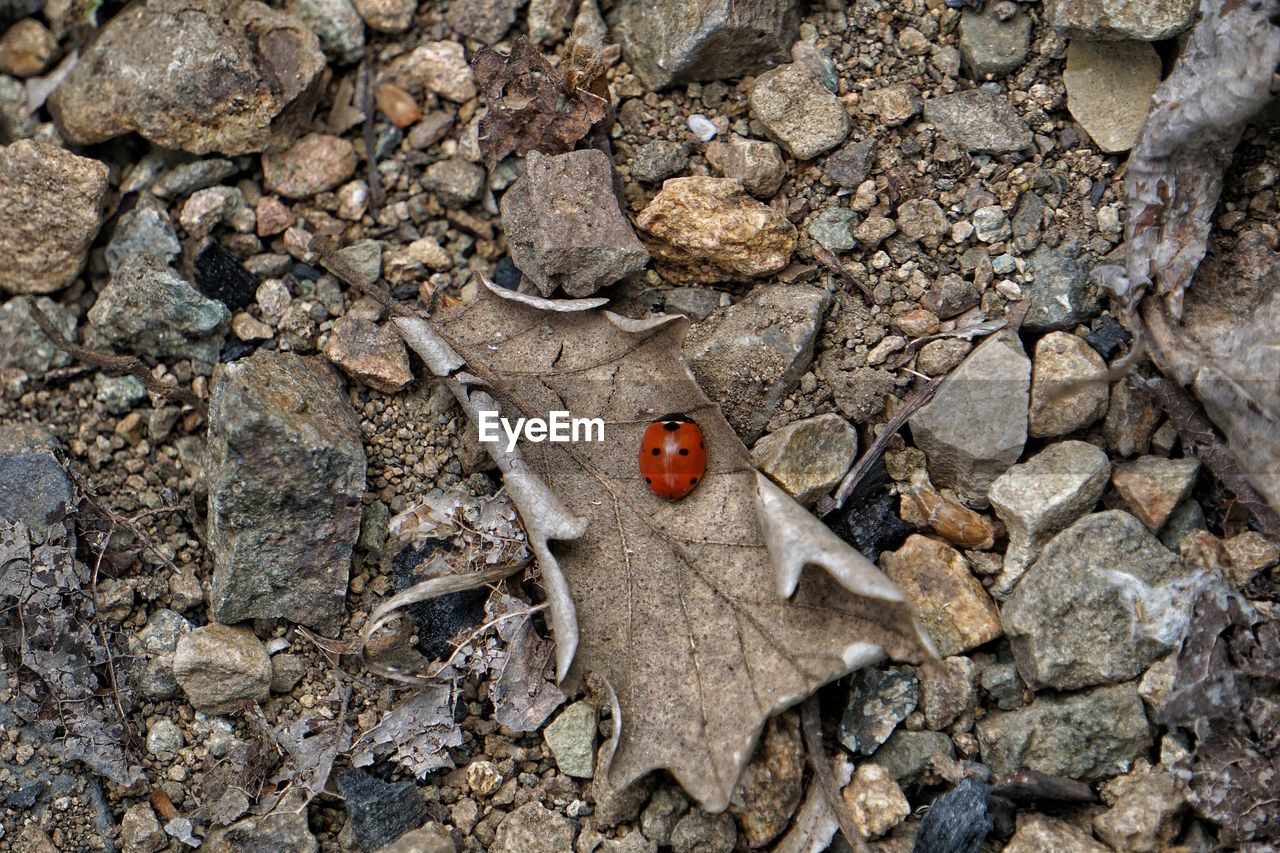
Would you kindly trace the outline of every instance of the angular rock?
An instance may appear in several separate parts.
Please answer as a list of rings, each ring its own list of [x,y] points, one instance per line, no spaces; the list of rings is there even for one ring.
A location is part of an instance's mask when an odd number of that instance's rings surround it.
[[[920,823],[915,840],[916,847],[921,850],[971,851],[977,853],[994,825],[994,817],[989,810],[990,788],[984,783],[973,777],[963,778],[953,789],[935,798]]]
[[[1169,848],[1181,827],[1178,818],[1186,806],[1186,788],[1168,769],[1162,766],[1154,768],[1140,760],[1134,770],[1125,776],[1111,780],[1103,786],[1103,798],[1111,806],[1108,811],[1095,817],[1093,823],[1095,833],[1114,850],[1132,851],[1136,853],[1158,853]]]
[[[391,326],[346,315],[334,323],[323,351],[325,357],[357,381],[386,393],[394,393],[404,388],[413,378],[403,340]]]
[[[501,202],[502,219],[509,243],[512,262],[547,296],[559,286],[570,296],[581,298],[644,268],[649,256],[623,215],[613,191],[612,167],[607,155],[592,148],[549,157],[531,151],[526,163],[526,173],[509,188]]]
[[[1031,306],[1024,318],[1022,329],[1034,333],[1068,330],[1088,320],[1100,310],[1097,290],[1090,281],[1087,261],[1064,249],[1053,249],[1042,245],[1026,259],[1029,284],[1023,285],[1024,293],[1030,301]]]
[[[152,613],[143,629],[129,641],[129,650],[132,657],[132,671],[135,681],[148,699],[161,700],[178,695],[178,686],[173,670],[174,654],[179,640],[193,629],[191,624],[179,614],[167,608],[159,608]]]
[[[970,573],[967,561],[959,552],[939,541],[913,533],[899,550],[881,555],[881,565],[886,575],[901,587],[913,607],[917,619],[933,640],[940,656],[946,657],[966,652],[1000,636],[1003,632],[995,604],[977,579]]]
[[[853,211],[838,207],[831,207],[823,210],[807,224],[807,230],[810,237],[825,249],[834,253],[850,252],[859,244],[852,231],[857,224],[857,215]]]
[[[1152,747],[1152,733],[1134,682],[1060,695],[1041,695],[1030,705],[1017,710],[996,712],[977,722],[976,731],[982,761],[997,777],[1023,769],[1089,781],[1105,778],[1128,770],[1134,759]]]
[[[1134,679],[1153,662],[1179,647],[1189,613],[1196,573],[1186,567],[1130,514],[1116,510],[1085,516],[1051,540],[1035,563],[1025,573],[1002,609],[1003,622],[1021,675],[1034,690],[1045,686],[1065,690]]]
[[[355,838],[363,850],[375,850],[393,842],[411,830],[420,826],[427,819],[427,805],[412,781],[388,783],[359,769],[352,768],[337,777],[337,788],[344,798]]]
[[[424,188],[435,194],[446,208],[462,208],[477,200],[484,190],[485,174],[483,167],[460,158],[450,158],[433,163],[427,168],[422,181]],[[596,177],[593,175],[575,175],[570,168],[569,173],[562,177]],[[601,216],[608,218],[608,205],[600,207]],[[526,176],[533,163],[530,158],[526,163]]]
[[[662,0],[658,2],[637,2],[633,0],[622,6],[621,40],[627,61],[648,89],[658,90],[679,83],[741,77],[786,60],[799,21],[798,4],[793,0],[764,0],[758,3],[735,0]]]
[[[734,820],[729,813],[710,814],[696,807],[689,810],[676,824],[671,834],[671,846],[673,853],[732,853],[736,848],[737,834]]]
[[[792,816],[799,806],[804,790],[805,753],[797,714],[793,710],[776,716],[768,720],[755,756],[745,766],[729,805],[729,811],[737,821],[741,833],[749,848],[756,849],[766,846],[785,831]]]
[[[990,205],[974,211],[972,221],[974,228],[974,236],[980,241],[988,244],[1003,241],[1009,238],[1011,231],[1007,216],[999,205]]]
[[[829,413],[793,423],[759,440],[752,450],[757,467],[803,505],[810,506],[837,485],[853,463],[857,452],[857,431],[838,415]]]
[[[975,89],[968,91],[932,98],[923,104],[923,117],[945,138],[972,153],[985,153],[996,154],[1022,150],[1031,146],[1034,141],[1030,129],[1005,97]]]
[[[1118,381],[1112,385],[1109,404],[1103,427],[1103,435],[1110,450],[1119,456],[1127,457],[1145,453],[1149,450],[1151,438],[1162,414],[1161,410],[1149,394],[1132,387],[1128,381]]]
[[[168,839],[150,804],[146,802],[142,802],[128,808],[121,820],[120,829],[120,841],[125,853],[156,853],[168,847]]]
[[[1193,0],[1069,0],[1051,0],[1046,5],[1050,25],[1067,36],[1094,39],[1133,39],[1141,41],[1158,41],[1170,38],[1187,29],[1193,20],[1199,4]]]
[[[877,764],[868,762],[859,765],[850,783],[842,790],[842,795],[850,811],[854,827],[864,838],[871,839],[880,837],[905,819],[910,813],[910,806],[904,794],[888,770]]]
[[[388,81],[394,83],[414,96],[431,93],[456,103],[465,103],[476,96],[477,91],[472,70],[462,45],[453,41],[438,41],[421,44],[408,54],[399,57],[390,64],[386,76]]]
[[[234,627],[223,624],[209,624],[184,634],[178,639],[173,659],[174,674],[189,702],[198,710],[207,714],[222,714],[234,711],[242,700],[263,701],[270,697],[271,663],[265,647],[248,627]]]
[[[843,101],[825,87],[806,63],[790,63],[757,76],[749,94],[751,116],[762,124],[769,136],[798,160],[808,160],[841,144],[849,134],[850,125]]]
[[[779,147],[774,143],[762,140],[746,139],[732,134],[727,141],[716,141],[707,146],[705,154],[708,163],[724,177],[739,181],[747,192],[756,198],[769,199],[778,192],[786,176],[786,169]]]
[[[168,213],[163,204],[145,195],[138,205],[118,218],[114,232],[105,250],[105,257],[110,274],[114,276],[125,260],[133,256],[142,254],[153,257],[163,265],[169,265],[179,257],[182,247]]]
[[[1100,355],[1081,338],[1065,332],[1051,332],[1036,343],[1033,365],[1028,432],[1030,436],[1039,438],[1063,435],[1077,431],[1091,425],[1105,414],[1109,393],[1106,378],[1096,378],[1104,375],[1108,367]]]
[[[102,28],[77,65],[52,95],[48,105],[63,135],[77,144],[94,144],[134,130],[157,145],[203,154],[215,151],[228,155],[254,153],[289,142],[309,119],[320,92],[326,60],[314,33],[296,17],[253,0],[148,0],[125,8]]]
[[[896,728],[917,706],[920,687],[915,676],[903,669],[864,668],[855,673],[850,684],[848,701],[839,726],[838,734],[841,745],[854,754],[871,755],[888,740]]]
[[[896,220],[897,228],[909,239],[921,242],[924,246],[936,248],[950,229],[945,213],[935,201],[926,198],[908,200],[899,206]]]
[[[1092,42],[1078,39],[1072,39],[1067,51],[1067,61],[1062,78],[1067,90],[1067,106],[1072,116],[1080,124],[1102,151],[1112,153],[1128,151],[1135,143],[1149,112],[1152,97],[1160,81],[1162,67],[1160,57],[1149,43],[1137,41],[1114,42]]]
[[[60,449],[57,440],[40,424],[33,422],[0,425],[0,519],[12,522],[21,522],[36,531],[57,523],[74,507],[71,481],[59,460]]]
[[[863,112],[876,117],[879,124],[888,127],[895,127],[903,124],[920,112],[921,102],[918,91],[915,87],[909,84],[897,84],[881,88],[873,89],[864,93],[860,108]]]
[[[456,853],[457,848],[447,827],[430,821],[419,828],[406,833],[390,844],[378,850],[377,853]]]
[[[641,146],[634,154],[631,165],[631,174],[636,180],[647,183],[658,183],[677,174],[688,165],[689,148],[686,144],[662,140],[655,140]]]
[[[595,738],[597,733],[598,711],[596,707],[586,702],[576,702],[563,710],[552,723],[544,729],[544,737],[561,772],[572,777],[590,779],[594,774]]]
[[[81,271],[90,246],[101,224],[102,206],[108,186],[108,169],[104,163],[77,155],[56,146],[21,139],[0,149],[0,290],[15,294],[39,294],[55,292],[74,281]]]
[[[706,320],[692,328],[684,343],[683,354],[703,390],[718,403],[744,442],[753,443],[811,363],[817,334],[831,296],[824,290],[797,285],[772,285],[755,288],[747,298],[732,306],[718,309]]]
[[[509,813],[499,824],[490,849],[494,853],[561,853],[572,849],[576,831],[572,823],[564,816],[552,811],[535,801],[526,804]]]
[[[650,840],[660,845],[670,844],[670,836],[676,824],[689,808],[689,801],[677,787],[660,787],[655,792],[640,817],[640,826],[643,833]]]
[[[309,133],[283,150],[262,155],[263,184],[267,191],[292,199],[304,199],[335,188],[352,176],[356,166],[355,147],[347,140],[329,134]]]
[[[1112,481],[1125,504],[1153,533],[1161,529],[1181,501],[1188,495],[1195,484],[1200,468],[1200,462],[1194,458],[1171,459],[1155,456],[1144,456],[1132,462],[1119,464],[1115,468]]]
[[[46,297],[16,296],[0,305],[0,341],[5,341],[5,346],[0,348],[0,369],[19,369],[32,376],[40,376],[52,368],[65,366],[71,363],[71,357],[55,347],[36,324],[30,309],[34,298],[36,305],[69,340],[75,340],[76,317],[62,305]]]
[[[176,272],[153,257],[138,254],[123,261],[86,316],[90,325],[86,337],[91,343],[158,360],[187,358],[208,364],[217,363],[222,341],[230,326],[231,313],[222,303],[205,297]]]
[[[1026,61],[1029,50],[1032,26],[1030,17],[1020,8],[1014,7],[1012,15],[1004,17],[1008,4],[988,3],[983,9],[966,8],[962,11],[959,26],[959,46],[963,60],[975,80],[984,80],[1002,76],[1018,69]]]
[[[358,422],[333,371],[322,360],[260,350],[247,358],[219,367],[214,376],[209,411],[208,457],[205,465],[209,496],[208,542],[214,565],[211,611],[215,618],[228,623],[251,618],[286,618],[325,632],[334,631],[345,617],[345,600],[351,556],[359,532],[361,500],[365,484],[366,463]]]
[[[1110,853],[1109,848],[1098,842],[1089,834],[1067,821],[1028,811],[1019,811],[1017,815],[1017,831],[1003,849],[1003,853],[1044,853],[1049,850],[1058,853]]]
[[[417,0],[352,0],[356,10],[367,25],[375,31],[388,33],[400,33],[409,28],[417,7]]]
[[[482,43],[491,45],[501,40],[515,21],[517,10],[525,4],[525,0],[470,0],[466,2],[449,4],[445,19],[458,33]]]
[[[285,5],[289,12],[296,16],[316,33],[321,47],[326,55],[340,64],[350,64],[358,61],[362,55],[365,43],[365,31],[364,22],[350,0],[291,0]]]
[[[300,812],[286,809],[265,816],[246,818],[224,828],[220,827],[212,829],[200,849],[206,853],[232,853],[249,850],[271,851],[275,853],[316,853],[320,846],[309,827],[305,810]]]
[[[954,757],[954,747],[950,737],[941,732],[898,729],[875,754],[875,763],[884,767],[902,786],[911,786],[919,782],[926,771],[933,765],[935,756],[942,756],[944,763]]]
[[[944,658],[943,665],[935,677],[925,676],[921,682],[921,698],[920,707],[924,715],[926,727],[937,732],[948,726],[963,714],[974,709],[976,698],[977,669],[973,659],[961,656]]]
[[[965,504],[980,510],[988,505],[987,491],[993,481],[1019,459],[1026,441],[1031,365],[1015,336],[998,332],[974,349],[940,387],[932,402],[920,410],[910,421],[913,440],[928,456],[930,477],[936,486],[953,489]]]

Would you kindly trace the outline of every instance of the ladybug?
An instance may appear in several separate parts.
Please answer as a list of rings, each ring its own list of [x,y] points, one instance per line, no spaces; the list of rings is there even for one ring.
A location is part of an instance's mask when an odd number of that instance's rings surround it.
[[[678,500],[690,493],[703,477],[707,462],[704,436],[700,427],[684,414],[668,414],[654,421],[646,428],[639,453],[639,467],[644,480],[657,495],[668,500]]]

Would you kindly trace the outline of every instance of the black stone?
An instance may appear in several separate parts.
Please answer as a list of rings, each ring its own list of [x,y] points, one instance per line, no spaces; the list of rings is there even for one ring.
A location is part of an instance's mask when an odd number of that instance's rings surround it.
[[[394,841],[402,835],[422,825],[427,818],[427,806],[413,782],[388,783],[359,769],[350,769],[338,776],[337,787],[345,800],[354,835],[362,850],[376,850]]]
[[[245,307],[253,300],[258,286],[257,278],[229,251],[216,242],[210,242],[196,257],[194,265],[194,277],[197,288],[208,298],[219,300],[231,310],[236,311]]]
[[[1091,330],[1084,335],[1084,339],[1105,361],[1110,361],[1122,345],[1128,344],[1133,336],[1111,316],[1105,315],[1094,321]]]
[[[255,344],[233,337],[229,337],[224,340],[219,356],[219,362],[224,363],[230,363],[251,355],[256,349]]]
[[[493,279],[495,284],[506,289],[516,289],[521,282],[522,274],[510,257],[505,255],[496,263]]]
[[[321,270],[307,264],[299,262],[295,262],[292,266],[291,271],[295,278],[302,280],[317,281],[323,273]]]
[[[36,780],[23,786],[9,795],[5,801],[8,806],[16,809],[27,810],[33,807],[46,787],[45,780]]]
[[[862,479],[842,508],[828,514],[822,519],[833,532],[873,562],[885,551],[895,550],[901,546],[907,536],[915,530],[914,526],[902,520],[897,513],[899,499],[888,490],[889,479],[883,461],[877,461]]]
[[[432,659],[440,659],[448,656],[452,651],[450,640],[465,630],[478,626],[484,619],[484,607],[489,591],[484,587],[440,596],[407,606],[406,610],[415,621],[418,638],[417,649]],[[392,559],[392,576],[398,590],[405,589],[425,579],[414,570],[439,549],[449,550],[449,539],[432,538],[416,548],[406,547]]]
[[[936,798],[922,820],[913,847],[913,853],[977,853],[993,826],[994,821],[988,809],[990,790],[987,785],[974,779],[965,779],[950,791]]]

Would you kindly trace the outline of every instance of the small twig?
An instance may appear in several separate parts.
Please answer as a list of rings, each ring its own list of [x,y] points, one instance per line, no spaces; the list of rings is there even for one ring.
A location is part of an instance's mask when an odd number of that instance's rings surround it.
[[[320,257],[322,265],[342,281],[378,302],[392,317],[414,317],[418,315],[394,299],[386,287],[375,282],[369,282],[339,254],[336,243],[332,238],[321,235],[313,240],[312,247]]]
[[[872,300],[872,289],[867,282],[857,279],[833,253],[816,242],[812,247],[812,253],[815,259],[829,270],[839,275],[841,279],[857,287],[870,303]]]
[[[815,776],[846,840],[854,853],[869,853],[869,849],[861,835],[852,824],[852,820],[840,796],[828,762],[823,744],[819,713],[819,701],[817,695],[813,693],[800,705],[801,730]]]
[[[360,78],[362,82],[361,101],[361,110],[364,115],[362,135],[366,158],[366,181],[369,191],[369,214],[376,220],[385,200],[385,195],[377,168],[377,142],[375,132],[375,121],[376,101],[373,70],[370,57],[366,56],[361,65]]]

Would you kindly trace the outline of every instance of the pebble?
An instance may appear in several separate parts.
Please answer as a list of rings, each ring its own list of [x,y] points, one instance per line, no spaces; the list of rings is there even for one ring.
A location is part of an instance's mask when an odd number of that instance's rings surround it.
[[[1187,622],[1198,573],[1181,562],[1132,515],[1114,510],[1085,516],[1052,539],[1007,599],[1001,616],[1020,674],[1030,687],[1067,690],[1134,679],[1159,658],[1178,648]]]
[[[736,849],[737,833],[733,817],[727,812],[712,815],[694,806],[676,824],[672,831],[670,840],[673,853],[731,853]]]
[[[972,153],[997,154],[1022,150],[1031,147],[1033,140],[1031,131],[1006,97],[977,89],[933,98],[925,102],[923,108],[924,119],[935,127],[941,136]]]
[[[766,846],[786,830],[801,801],[804,791],[805,752],[797,712],[791,711],[771,717],[767,723],[755,754],[745,767],[730,802],[729,811],[735,818],[744,841],[750,849],[758,849]]]
[[[30,309],[33,298],[36,305],[69,340],[75,340],[76,316],[59,303],[45,297],[15,296],[0,305],[0,339],[7,343],[0,350],[0,369],[19,369],[32,376],[41,376],[52,368],[63,367],[71,363],[71,357],[55,347],[34,322]]]
[[[129,642],[129,650],[133,658],[132,673],[143,694],[151,700],[162,700],[178,695],[178,685],[173,670],[174,653],[179,639],[192,630],[191,624],[179,614],[167,608],[158,608],[152,612],[145,625]]]
[[[997,275],[1011,275],[1016,269],[1016,260],[1012,255],[1005,253],[991,259],[992,272]],[[1022,290],[1013,282],[1003,281],[997,284],[997,289],[1005,290],[1012,289],[1019,296]]]
[[[480,198],[485,186],[485,172],[481,166],[458,158],[450,158],[433,163],[426,169],[422,181],[423,187],[437,196],[443,206],[447,208],[463,208]],[[529,167],[527,163],[526,174]]]
[[[47,294],[62,289],[78,277],[101,222],[102,208],[108,186],[108,168],[104,163],[43,143],[21,140],[0,148],[0,289],[11,294]]]
[[[854,237],[865,249],[874,250],[887,238],[897,232],[898,228],[894,221],[882,216],[873,214],[866,217],[854,230]]]
[[[852,465],[857,453],[858,441],[857,431],[839,414],[829,413],[793,423],[762,438],[756,443],[752,451],[757,468],[804,506],[812,506],[821,496],[830,492],[841,480]]]
[[[791,63],[763,73],[756,78],[749,94],[751,116],[763,126],[767,134],[797,160],[808,160],[841,144],[849,134],[850,125],[843,101],[827,89],[806,63]]]
[[[1073,118],[1080,124],[1102,151],[1112,154],[1127,151],[1135,144],[1150,109],[1152,96],[1160,82],[1162,66],[1159,56],[1149,43],[1137,41],[1118,42],[1114,41],[1092,42],[1077,38],[1072,40],[1067,50],[1067,59],[1062,78],[1067,90],[1067,106]]]
[[[476,96],[477,92],[471,67],[467,60],[463,46],[454,40],[423,43],[407,54],[391,61],[386,73],[386,79],[412,94],[431,93],[454,103],[466,103]]]
[[[175,723],[168,719],[160,718],[149,726],[146,738],[147,752],[154,756],[174,755],[185,743],[181,731]]]
[[[687,120],[687,127],[697,140],[704,143],[709,142],[717,136],[719,131],[715,124],[705,116],[699,113],[692,113]]]
[[[40,22],[30,17],[16,22],[0,36],[0,72],[20,78],[34,77],[44,72],[57,56],[57,38]]]
[[[838,735],[841,745],[852,754],[871,755],[887,741],[897,727],[916,708],[919,697],[918,681],[909,671],[900,668],[884,669],[869,667],[857,671],[851,678],[847,703],[839,725]]]
[[[850,783],[842,790],[842,795],[849,809],[854,827],[865,839],[879,838],[904,820],[910,813],[910,805],[895,779],[885,768],[875,763],[866,762],[859,765]]]
[[[636,218],[636,223],[660,273],[670,282],[682,284],[748,280],[771,275],[785,268],[795,247],[798,232],[783,213],[750,197],[735,179],[708,177],[683,177],[668,180],[661,190]]]
[[[563,853],[572,849],[576,833],[574,826],[566,817],[548,809],[538,802],[529,802],[506,815],[498,826],[493,842],[489,849],[494,853]]]
[[[231,225],[242,233],[253,231],[257,218],[246,205],[242,191],[236,187],[218,186],[200,190],[194,193],[182,204],[179,216],[179,223],[190,238],[198,242],[210,233],[219,224]]]
[[[990,205],[974,211],[972,218],[974,233],[978,240],[985,243],[991,243],[1000,242],[1008,239],[1011,233],[1008,217],[999,205]]]
[[[1057,0],[1048,7],[1049,21],[1054,29],[1068,36],[1107,40],[1128,39],[1151,42],[1168,39],[1190,27],[1198,7],[1196,0],[1133,0],[1118,4],[1102,0]]]
[[[1052,437],[1068,434],[1092,425],[1105,414],[1109,396],[1106,380],[1096,378],[1106,373],[1107,365],[1092,347],[1080,337],[1064,332],[1053,332],[1038,340],[1035,349],[1030,396],[1029,435],[1036,438]]]
[[[946,657],[966,652],[1002,635],[1003,631],[995,604],[977,579],[971,574],[967,561],[959,552],[944,543],[913,533],[899,550],[881,555],[881,565],[886,575],[901,588],[912,605],[918,621],[933,640],[940,656]]]
[[[310,133],[282,151],[262,154],[263,185],[266,191],[292,199],[304,199],[335,188],[353,176],[356,165],[355,147],[348,140],[328,134]]]
[[[271,678],[271,663],[265,648],[248,628],[217,624],[209,624],[184,634],[178,639],[173,658],[173,669],[176,680],[193,707],[206,714],[225,714],[236,710],[241,700],[264,701],[268,698]]]
[[[952,656],[944,659],[936,675],[923,677],[920,687],[920,709],[923,713],[926,727],[933,731],[939,731],[950,725],[967,712],[974,710],[977,699],[977,666],[971,658],[960,656]]]
[[[954,273],[939,276],[931,285],[920,302],[925,308],[932,311],[942,320],[950,319],[978,305],[979,301],[979,290],[974,282]]]
[[[598,719],[598,708],[587,702],[576,702],[565,708],[543,731],[544,738],[561,772],[571,777],[589,779],[594,776],[595,741]]]
[[[306,666],[304,660],[299,655],[282,653],[272,656],[272,674],[270,688],[272,693],[282,694],[291,692],[302,680],[306,673]]]
[[[501,200],[502,223],[508,241],[511,260],[545,297],[560,287],[571,297],[584,297],[646,267],[649,256],[620,209],[613,189],[612,166],[607,154],[593,148],[554,156],[545,156],[533,151],[528,156],[524,175],[509,188]]]
[[[947,374],[962,362],[972,349],[972,345],[968,341],[952,338],[929,342],[920,348],[916,363],[916,369],[928,376],[938,376]]]
[[[681,172],[688,165],[689,147],[683,143],[661,140],[655,140],[641,146],[636,151],[631,162],[631,174],[634,179],[646,183],[659,183]]]
[[[1156,456],[1143,456],[1132,462],[1117,464],[1112,477],[1112,482],[1126,507],[1153,532],[1159,531],[1169,519],[1177,506],[1188,494],[1195,485],[1201,464],[1195,458],[1169,459]]]
[[[0,425],[0,518],[20,522],[39,531],[74,507],[70,479],[58,459],[62,451],[56,439],[41,425],[32,422]]]
[[[506,34],[516,19],[517,10],[524,5],[524,0],[471,0],[461,3],[451,3],[446,11],[445,18],[449,25],[460,34],[483,44],[494,44],[500,41]]]
[[[886,127],[895,127],[903,124],[921,112],[921,100],[917,89],[909,84],[897,84],[882,88],[874,89],[864,92],[859,105],[862,112],[877,118],[878,123]]]
[[[896,222],[897,228],[906,238],[919,242],[928,248],[937,248],[950,230],[950,225],[944,212],[935,200],[925,198],[908,200],[898,207]]]
[[[1158,853],[1169,848],[1181,828],[1180,816],[1187,806],[1184,783],[1178,779],[1165,766],[1152,767],[1140,758],[1133,771],[1126,775],[1110,780],[1102,786],[1102,795],[1110,810],[1093,818],[1094,833],[1114,850],[1132,851],[1136,853]]]
[[[933,731],[915,731],[899,728],[875,754],[875,763],[884,767],[902,786],[912,786],[918,784],[922,778],[935,764],[935,757],[940,756],[944,765],[954,758],[953,740],[945,734]]]
[[[297,17],[261,4],[215,0],[197,3],[192,0],[157,0],[133,6],[112,17],[99,31],[77,65],[53,93],[48,104],[60,131],[76,144],[93,144],[133,131],[157,145],[202,154],[215,151],[227,155],[253,153],[290,140],[297,132],[293,115],[309,110],[318,96],[326,61],[315,34]],[[273,50],[260,50],[259,36],[271,32]],[[174,73],[182,73],[183,86],[172,85]]]
[[[285,7],[316,33],[321,48],[328,57],[340,64],[353,64],[361,58],[365,43],[365,32],[364,23],[351,0],[290,0]]]
[[[406,833],[390,844],[379,849],[376,853],[456,853],[457,848],[447,827],[429,820],[420,827]]]
[[[126,809],[120,824],[120,843],[125,853],[157,853],[168,848],[168,838],[149,803],[141,802]]]
[[[370,29],[385,33],[399,33],[407,30],[412,22],[417,6],[416,0],[352,0],[354,6],[359,15]]]
[[[109,376],[99,372],[94,378],[95,399],[104,404],[109,414],[118,416],[126,413],[146,398],[147,394],[145,387],[137,377],[131,375],[119,376]]]
[[[395,841],[406,833],[422,825],[428,816],[427,805],[417,787],[412,780],[389,783],[360,769],[351,768],[341,773],[336,780],[338,791],[344,799],[354,837],[362,850],[376,850]]]
[[[981,9],[963,8],[959,24],[959,47],[964,63],[975,80],[981,81],[1006,75],[1018,69],[1026,62],[1031,41],[1032,23],[1027,13],[1007,0],[997,0]]]
[[[860,141],[847,144],[838,151],[828,155],[824,161],[823,176],[842,188],[856,188],[865,180],[874,159],[875,145],[873,140],[865,139]]]
[[[769,199],[777,193],[786,177],[786,170],[781,151],[776,144],[766,141],[730,136],[727,141],[710,143],[705,152],[706,160],[721,176],[739,181],[747,192],[756,198]]]
[[[1088,263],[1073,246],[1054,249],[1041,245],[1026,260],[1028,283],[1024,288],[1028,293],[1031,305],[1023,321],[1022,329],[1035,333],[1070,330],[1094,317],[1100,309],[1099,294],[1089,278]]]
[[[1065,820],[1030,811],[1023,810],[1017,813],[1017,831],[1003,849],[1003,853],[1044,853],[1049,850],[1058,853],[1110,853],[1110,848],[1096,841],[1090,834]]]
[[[406,249],[409,256],[431,270],[436,271],[443,271],[453,268],[453,259],[449,252],[432,237],[424,237],[410,243]]]
[[[1117,381],[1111,387],[1109,403],[1103,426],[1103,435],[1109,450],[1120,457],[1128,457],[1147,453],[1150,448],[1151,438],[1163,412],[1148,393],[1132,387],[1128,381]]]
[[[148,202],[144,196],[135,207],[118,218],[114,232],[103,253],[110,273],[113,277],[127,258],[137,255],[147,255],[156,259],[163,265],[171,265],[181,254],[181,245],[168,213],[162,205]]]
[[[689,801],[678,788],[664,786],[656,790],[640,816],[640,825],[642,833],[651,841],[660,846],[669,845],[671,833],[679,820],[689,808]]]
[[[857,223],[857,216],[853,211],[838,207],[831,207],[823,210],[808,223],[807,229],[809,236],[823,247],[834,253],[842,253],[851,251],[857,247],[858,243],[852,232]]]
[[[162,199],[177,199],[188,195],[199,190],[214,186],[239,172],[240,168],[231,160],[219,157],[207,157],[185,163],[180,163],[168,169],[151,183],[148,189],[151,194]]]

